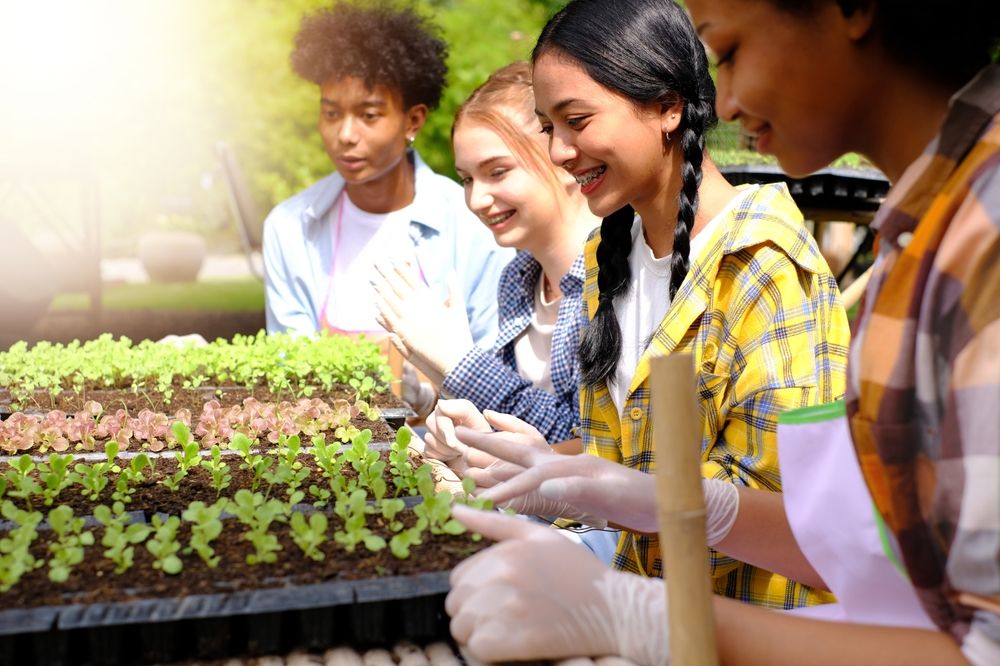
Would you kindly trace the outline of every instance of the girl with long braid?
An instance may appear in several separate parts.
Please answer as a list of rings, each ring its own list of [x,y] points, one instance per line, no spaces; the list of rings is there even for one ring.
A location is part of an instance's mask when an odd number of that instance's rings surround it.
[[[715,122],[715,93],[704,50],[683,8],[662,0],[574,0],[548,22],[533,53],[535,99],[543,130],[550,135],[550,159],[575,175],[592,211],[604,220],[586,247],[584,297],[589,323],[581,338],[581,433],[585,452],[647,473],[654,471],[649,380],[650,357],[682,352],[694,355],[703,421],[702,453],[706,492],[720,495],[735,512],[738,486],[781,491],[775,434],[778,414],[792,408],[827,402],[842,396],[849,331],[836,283],[783,184],[735,188],[726,183],[705,152],[705,135]],[[788,609],[829,599],[792,580],[710,550],[709,554],[715,592],[763,606]],[[624,527],[613,563],[618,569],[658,576],[662,574],[655,524],[629,522],[626,487],[612,515],[595,516]],[[564,515],[562,506],[536,488],[518,497],[508,488],[506,498],[521,512]],[[477,448],[487,439],[507,437],[537,446],[537,437],[526,428],[508,425],[506,434],[486,435],[460,429],[458,440]],[[484,487],[508,478],[509,468],[476,454],[481,469],[466,471]]]

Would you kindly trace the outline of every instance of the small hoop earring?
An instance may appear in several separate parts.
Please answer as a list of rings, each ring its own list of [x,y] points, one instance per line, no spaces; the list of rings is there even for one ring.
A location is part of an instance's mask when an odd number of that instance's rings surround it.
[[[666,141],[670,141],[670,137],[669,132],[664,132],[665,140]]]

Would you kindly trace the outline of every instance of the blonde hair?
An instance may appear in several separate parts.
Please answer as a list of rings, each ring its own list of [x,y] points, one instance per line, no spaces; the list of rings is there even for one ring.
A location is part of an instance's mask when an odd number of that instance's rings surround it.
[[[483,84],[479,86],[457,110],[452,128],[452,141],[458,126],[464,122],[479,123],[496,133],[511,151],[516,160],[524,167],[535,173],[560,197],[568,196],[557,176],[556,168],[538,141],[531,138],[530,133],[534,129],[540,132],[540,126],[535,113],[535,104],[532,87],[531,65],[523,61],[517,61],[494,72]]]

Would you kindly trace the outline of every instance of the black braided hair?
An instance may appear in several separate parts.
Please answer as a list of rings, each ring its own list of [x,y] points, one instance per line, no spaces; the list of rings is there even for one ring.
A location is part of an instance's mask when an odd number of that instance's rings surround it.
[[[621,331],[614,309],[613,300],[628,290],[631,277],[629,259],[632,247],[631,233],[634,211],[630,206],[625,206],[602,220],[600,232],[601,238],[597,250],[599,301],[593,320],[580,339],[579,356],[583,381],[591,385],[614,376],[622,349]]]
[[[689,270],[690,233],[698,206],[698,192],[702,179],[702,164],[705,146],[705,135],[707,128],[715,122],[714,103],[706,109],[703,101],[685,103],[681,127],[680,145],[683,152],[682,173],[682,186],[678,196],[678,217],[674,232],[674,240],[671,258],[670,299],[675,297]]]
[[[710,76],[705,52],[685,10],[669,0],[574,0],[548,20],[531,55],[533,61],[550,51],[578,62],[594,81],[639,103],[671,104],[683,101],[683,113],[678,132],[683,164],[681,170],[682,187],[678,196],[678,215],[674,235],[669,292],[672,300],[689,271],[690,232],[696,216],[706,133],[715,123],[715,88]],[[628,260],[632,248],[631,233],[634,211],[628,206],[603,219],[597,252],[599,304],[593,320],[581,337],[579,356],[583,381],[592,385],[613,378],[621,355],[621,330],[613,309],[614,298],[628,291],[630,279]]]

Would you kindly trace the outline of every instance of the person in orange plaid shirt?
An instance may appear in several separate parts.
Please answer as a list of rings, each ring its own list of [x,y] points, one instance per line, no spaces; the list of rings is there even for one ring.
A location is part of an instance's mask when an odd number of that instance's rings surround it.
[[[887,626],[864,622],[827,622],[764,611],[720,597],[714,603],[719,660],[728,664],[1000,664],[1000,204],[1000,65],[995,63],[1000,32],[1000,2],[971,0],[943,8],[940,3],[884,0],[686,0],[699,34],[718,59],[719,115],[739,122],[791,174],[807,174],[850,150],[867,155],[895,184],[874,223],[880,236],[875,269],[859,318],[848,369],[847,417],[856,461],[877,513],[887,526],[886,545],[898,555],[908,589],[922,608],[930,626]],[[599,572],[594,563],[548,534],[497,515],[459,510],[457,514],[470,528],[504,542],[466,561],[454,572],[448,604],[454,637],[482,660],[621,653],[644,665],[668,663],[667,647],[655,627],[667,625],[662,584]],[[782,571],[811,566],[755,491],[741,491],[738,515],[719,547]],[[634,480],[606,469],[581,474],[562,463],[558,475],[536,473],[549,460],[503,451],[522,468],[488,494],[531,474],[565,493],[576,474],[590,489],[572,497],[579,512],[614,509],[604,500]],[[466,439],[501,454],[485,434]],[[545,580],[544,596],[531,590],[533,580]],[[509,565],[531,561],[530,574]],[[487,599],[504,596],[486,615]],[[713,501],[706,502],[711,530]],[[610,620],[639,615],[633,622]]]

